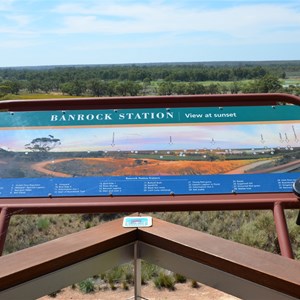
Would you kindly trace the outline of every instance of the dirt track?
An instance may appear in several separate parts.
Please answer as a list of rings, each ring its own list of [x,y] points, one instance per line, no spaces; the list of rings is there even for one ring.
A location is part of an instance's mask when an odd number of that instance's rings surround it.
[[[47,169],[47,165],[55,163],[58,163],[71,160],[72,159],[66,158],[68,159],[59,159],[54,161],[56,162],[50,161],[45,161],[34,164],[30,167],[34,170],[47,175],[55,177],[72,177],[72,175],[64,173],[52,171]]]
[[[270,162],[270,160],[257,161],[252,163],[248,163],[245,161],[236,161],[214,162],[192,161],[168,161],[149,159],[147,160],[148,164],[146,165],[133,165],[134,159],[115,159],[110,157],[108,158],[70,158],[58,159],[54,161],[45,161],[34,164],[30,167],[34,170],[52,177],[73,177],[73,175],[66,173],[51,170],[47,169],[47,166],[53,164],[58,164],[64,162],[75,160],[80,160],[90,164],[95,164],[108,163],[115,166],[115,168],[105,175],[119,176],[126,175],[173,175],[202,174],[242,174],[246,173],[250,174],[261,173],[284,173],[300,167],[300,160],[298,160],[282,165],[251,172],[251,169],[261,166]],[[0,161],[0,164],[6,164],[6,161]]]
[[[131,158],[117,158],[107,157],[105,158],[70,158],[58,159],[54,161],[45,161],[34,164],[30,167],[34,170],[45,174],[49,176],[58,177],[70,177],[74,176],[64,172],[54,171],[47,169],[47,166],[53,164],[58,164],[64,162],[78,160],[82,161],[90,166],[90,171],[94,167],[99,170],[102,165],[105,172],[100,176],[118,176],[141,175],[197,175],[220,174],[228,174],[228,172],[237,173],[237,170],[245,165],[249,165],[249,162],[244,160],[226,161],[211,161],[213,162],[205,161],[173,161],[150,159],[145,159],[146,163],[136,164],[137,159]],[[91,174],[90,176],[98,176],[101,174]]]

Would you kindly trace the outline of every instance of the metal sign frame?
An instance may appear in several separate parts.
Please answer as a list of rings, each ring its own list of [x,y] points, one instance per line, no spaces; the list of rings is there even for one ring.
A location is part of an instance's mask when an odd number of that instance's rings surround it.
[[[1,165],[0,198],[40,197],[101,196],[129,196],[182,195],[244,193],[290,192],[294,181],[298,179],[300,167],[300,119],[300,107],[292,105],[254,107],[248,106],[169,108],[83,110],[12,112],[0,112],[0,161]]]

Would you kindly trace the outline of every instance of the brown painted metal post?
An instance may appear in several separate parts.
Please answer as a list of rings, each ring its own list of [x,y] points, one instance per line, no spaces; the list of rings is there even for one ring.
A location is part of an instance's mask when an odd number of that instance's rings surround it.
[[[281,251],[281,255],[293,259],[294,257],[293,253],[289,236],[288,229],[285,216],[284,214],[284,210],[281,203],[279,202],[275,202],[274,205],[273,212],[276,229],[278,237],[279,245]]]
[[[5,207],[1,209],[0,216],[0,256],[2,255],[5,243],[6,237],[6,236],[8,229],[10,218],[9,212],[7,208]]]

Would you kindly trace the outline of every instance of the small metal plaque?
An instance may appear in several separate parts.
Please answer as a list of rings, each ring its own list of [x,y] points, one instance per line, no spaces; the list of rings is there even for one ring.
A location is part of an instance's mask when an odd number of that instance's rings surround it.
[[[138,216],[132,217],[134,216],[128,216],[130,217],[125,217],[123,221],[123,227],[129,227],[127,228],[138,227],[136,228],[143,227],[151,227],[152,225],[152,217],[146,216]]]

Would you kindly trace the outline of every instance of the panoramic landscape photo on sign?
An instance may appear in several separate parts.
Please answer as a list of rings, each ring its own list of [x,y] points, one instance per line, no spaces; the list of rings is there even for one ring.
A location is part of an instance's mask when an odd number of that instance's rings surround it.
[[[251,107],[197,108],[97,110],[1,113],[0,132],[0,197],[80,196],[196,194],[245,193],[268,192],[291,192],[293,184],[300,175],[300,110],[298,106],[288,106],[266,107]]]

